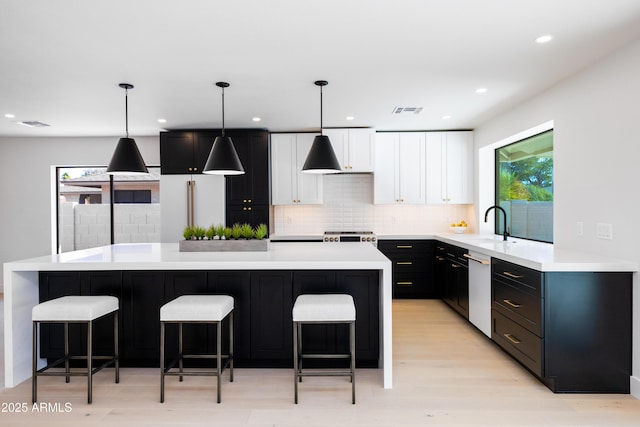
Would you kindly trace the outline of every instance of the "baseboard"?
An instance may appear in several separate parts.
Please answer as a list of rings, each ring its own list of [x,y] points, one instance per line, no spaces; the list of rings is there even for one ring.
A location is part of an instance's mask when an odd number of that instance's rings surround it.
[[[636,376],[631,376],[630,379],[630,394],[637,399],[640,399],[640,377]]]

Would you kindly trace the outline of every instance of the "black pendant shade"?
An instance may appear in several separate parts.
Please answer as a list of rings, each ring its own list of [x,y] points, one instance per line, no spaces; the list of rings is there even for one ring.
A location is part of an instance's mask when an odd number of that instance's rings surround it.
[[[229,83],[225,82],[217,82],[216,85],[222,89],[222,135],[216,138],[213,145],[203,170],[203,174],[228,175],[237,175],[244,174],[245,172],[232,141],[230,137],[225,136],[224,117],[224,88],[229,87]]]
[[[341,172],[341,167],[338,161],[328,136],[324,135],[319,135],[314,138],[312,145],[302,169],[305,173],[316,173],[321,174]]]
[[[121,174],[125,175],[130,174],[146,174],[148,171],[143,159],[133,138],[124,137],[119,139],[115,150],[106,172],[109,174]]]
[[[107,168],[106,173],[114,175],[147,174],[148,170],[133,138],[129,138],[128,127],[128,90],[133,88],[133,85],[126,83],[120,83],[119,87],[125,89],[125,111],[126,133],[126,137],[120,138],[110,162]]]
[[[226,136],[218,136],[215,140],[202,173],[208,174],[231,175],[239,175],[245,173],[244,169],[238,156],[232,141],[230,137]]]
[[[315,137],[302,169],[303,172],[321,174],[338,173],[342,171],[341,167],[338,161],[328,136],[322,135],[322,87],[327,85],[328,81],[320,80],[314,84],[320,87],[320,128],[321,134]]]

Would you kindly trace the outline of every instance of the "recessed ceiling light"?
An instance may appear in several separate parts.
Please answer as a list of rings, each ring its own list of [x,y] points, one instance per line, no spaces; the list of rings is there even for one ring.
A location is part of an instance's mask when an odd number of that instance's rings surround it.
[[[156,122],[161,123],[166,123],[167,121],[166,119],[160,118],[156,120],[158,121]]]
[[[442,116],[443,121],[444,120],[447,120],[451,118],[453,116],[447,115],[446,115]]]
[[[260,122],[261,120],[261,118],[259,117],[254,117],[253,116],[252,121],[256,122]]]
[[[489,90],[488,89],[483,87],[476,89],[476,93],[480,94],[485,93]]]
[[[15,118],[15,115],[10,113],[8,113],[3,116],[6,118]]]
[[[549,35],[542,35],[535,39],[535,42],[541,44],[546,43],[552,40],[553,38],[553,36]]]
[[[351,121],[354,120],[355,117],[353,116],[348,116],[344,118],[346,119],[345,120]]]

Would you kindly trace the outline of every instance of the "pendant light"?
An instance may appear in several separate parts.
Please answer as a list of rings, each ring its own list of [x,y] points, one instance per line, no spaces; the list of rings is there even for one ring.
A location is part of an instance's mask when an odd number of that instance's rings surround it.
[[[230,137],[225,136],[224,115],[224,89],[230,85],[226,82],[217,82],[216,86],[222,88],[222,135],[217,137],[214,142],[203,171],[204,174],[227,175],[239,175],[245,173],[244,169],[238,156],[232,141]]]
[[[341,167],[336,157],[335,153],[328,137],[322,134],[322,87],[327,85],[328,81],[320,80],[314,84],[320,87],[320,135],[315,137],[302,169],[303,172],[321,174],[338,173],[342,171]]]
[[[107,174],[118,175],[143,174],[147,174],[148,170],[133,138],[129,138],[128,125],[128,90],[134,87],[132,84],[124,83],[120,83],[119,87],[125,89],[125,111],[126,137],[119,139],[116,148],[106,171]]]

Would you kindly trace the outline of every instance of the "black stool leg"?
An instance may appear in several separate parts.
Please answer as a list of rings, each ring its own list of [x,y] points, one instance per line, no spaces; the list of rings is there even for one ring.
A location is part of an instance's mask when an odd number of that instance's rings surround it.
[[[293,322],[293,349],[294,365],[293,369],[294,375],[294,403],[297,404],[298,402],[298,376],[299,378],[298,371],[298,322]]]
[[[178,352],[179,358],[178,364],[179,362],[179,372],[182,373],[183,371],[183,323],[179,323],[179,348]],[[182,382],[183,380],[183,376],[179,376],[179,381]]]
[[[221,403],[221,385],[222,363],[221,352],[222,350],[221,345],[222,325],[222,321],[218,321],[217,324],[216,350],[217,366],[217,403]]]
[[[119,349],[118,320],[118,311],[115,311],[114,318],[114,347],[115,369],[115,383],[119,383]]]
[[[355,322],[351,322],[350,325],[350,368],[351,372],[352,392],[352,404],[355,404]]]
[[[161,380],[160,389],[161,387],[160,394],[160,402],[163,403],[164,401],[165,372],[165,323],[161,321],[160,328],[160,376]]]
[[[230,382],[233,382],[233,377],[234,357],[234,330],[233,325],[234,321],[233,312],[232,310],[229,316],[229,354]]]
[[[69,350],[69,326],[68,322],[64,322],[64,341],[65,367],[65,371],[66,375],[65,382],[68,383],[70,382],[70,377],[69,373],[70,373]]]
[[[88,388],[88,404],[92,404],[92,331],[93,321],[89,321],[87,325],[87,366]]]
[[[37,351],[38,329],[38,322],[33,322],[33,329],[32,352],[32,403],[35,403],[37,400]]]

